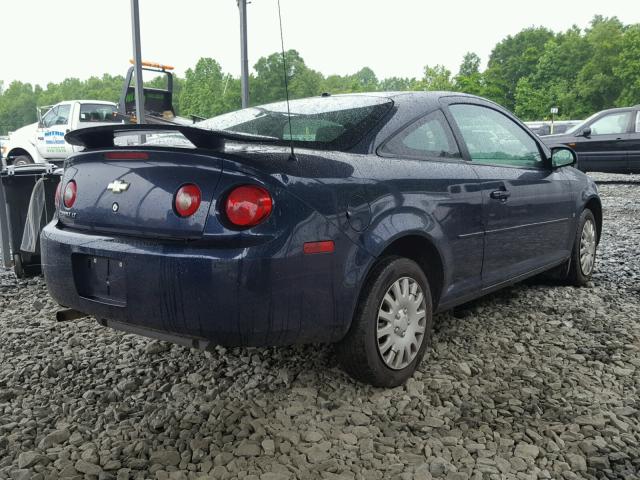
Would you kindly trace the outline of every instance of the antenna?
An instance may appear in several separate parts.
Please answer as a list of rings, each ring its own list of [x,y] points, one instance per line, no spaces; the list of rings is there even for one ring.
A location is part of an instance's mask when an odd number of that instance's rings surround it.
[[[281,15],[280,0],[277,0],[279,22],[280,30],[281,42],[281,46],[283,65],[284,81],[286,98],[288,125],[290,137],[290,148],[291,150],[289,160],[297,160],[295,156],[293,142],[291,119],[289,100],[287,73],[286,59],[283,36],[282,19]]]

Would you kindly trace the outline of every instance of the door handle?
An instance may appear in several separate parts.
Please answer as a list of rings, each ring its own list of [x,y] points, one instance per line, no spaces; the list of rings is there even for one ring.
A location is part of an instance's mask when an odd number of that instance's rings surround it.
[[[504,202],[505,201],[510,197],[510,192],[505,190],[496,190],[490,193],[490,197],[493,199],[500,200]]]

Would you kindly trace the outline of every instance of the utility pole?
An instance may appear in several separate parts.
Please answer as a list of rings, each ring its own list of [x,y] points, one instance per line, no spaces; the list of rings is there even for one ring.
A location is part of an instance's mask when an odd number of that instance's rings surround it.
[[[137,124],[145,124],[144,102],[143,81],[142,75],[140,31],[140,21],[138,0],[131,0],[132,41],[133,41],[134,66],[135,72],[135,92],[136,114]]]
[[[242,108],[247,108],[249,105],[249,80],[248,57],[247,34],[247,0],[237,0],[240,16],[240,30],[241,52],[241,90]]]
[[[558,107],[553,107],[550,109],[551,117],[551,126],[550,133],[553,134],[554,134],[554,125],[555,115],[558,114],[559,110]]]

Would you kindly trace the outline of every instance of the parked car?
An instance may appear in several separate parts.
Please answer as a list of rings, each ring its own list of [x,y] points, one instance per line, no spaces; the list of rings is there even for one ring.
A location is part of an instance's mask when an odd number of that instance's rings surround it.
[[[534,122],[525,122],[525,126],[526,125],[535,133],[540,136],[565,133],[566,131],[583,122],[580,120],[561,120],[551,123],[550,121]]]
[[[434,314],[550,269],[571,283],[584,284],[592,274],[602,222],[601,204],[593,180],[571,167],[576,155],[566,146],[550,150],[514,116],[493,102],[469,95],[428,92],[327,96],[291,101],[289,117],[285,102],[250,108],[213,118],[195,126],[112,126],[67,133],[68,142],[87,149],[68,158],[59,196],[58,220],[46,226],[41,237],[44,272],[49,291],[60,304],[96,317],[102,325],[203,348],[212,344],[261,346],[311,342],[337,342],[341,365],[356,378],[380,386],[398,386],[412,374],[430,344]],[[184,137],[173,147],[163,144],[113,148],[113,137],[150,131]]]
[[[572,128],[563,135],[554,135],[542,137],[543,141],[550,147],[565,145],[574,149],[578,157],[577,168],[584,172],[635,173],[640,173],[640,105],[627,108],[618,108],[601,111],[593,115],[580,124]]]

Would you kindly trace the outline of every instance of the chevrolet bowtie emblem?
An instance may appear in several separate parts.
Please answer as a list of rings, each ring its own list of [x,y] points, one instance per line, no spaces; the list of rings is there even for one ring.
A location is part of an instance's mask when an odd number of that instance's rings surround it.
[[[130,184],[119,180],[116,180],[108,184],[107,189],[113,192],[114,193],[119,193],[123,192],[127,190]]]

